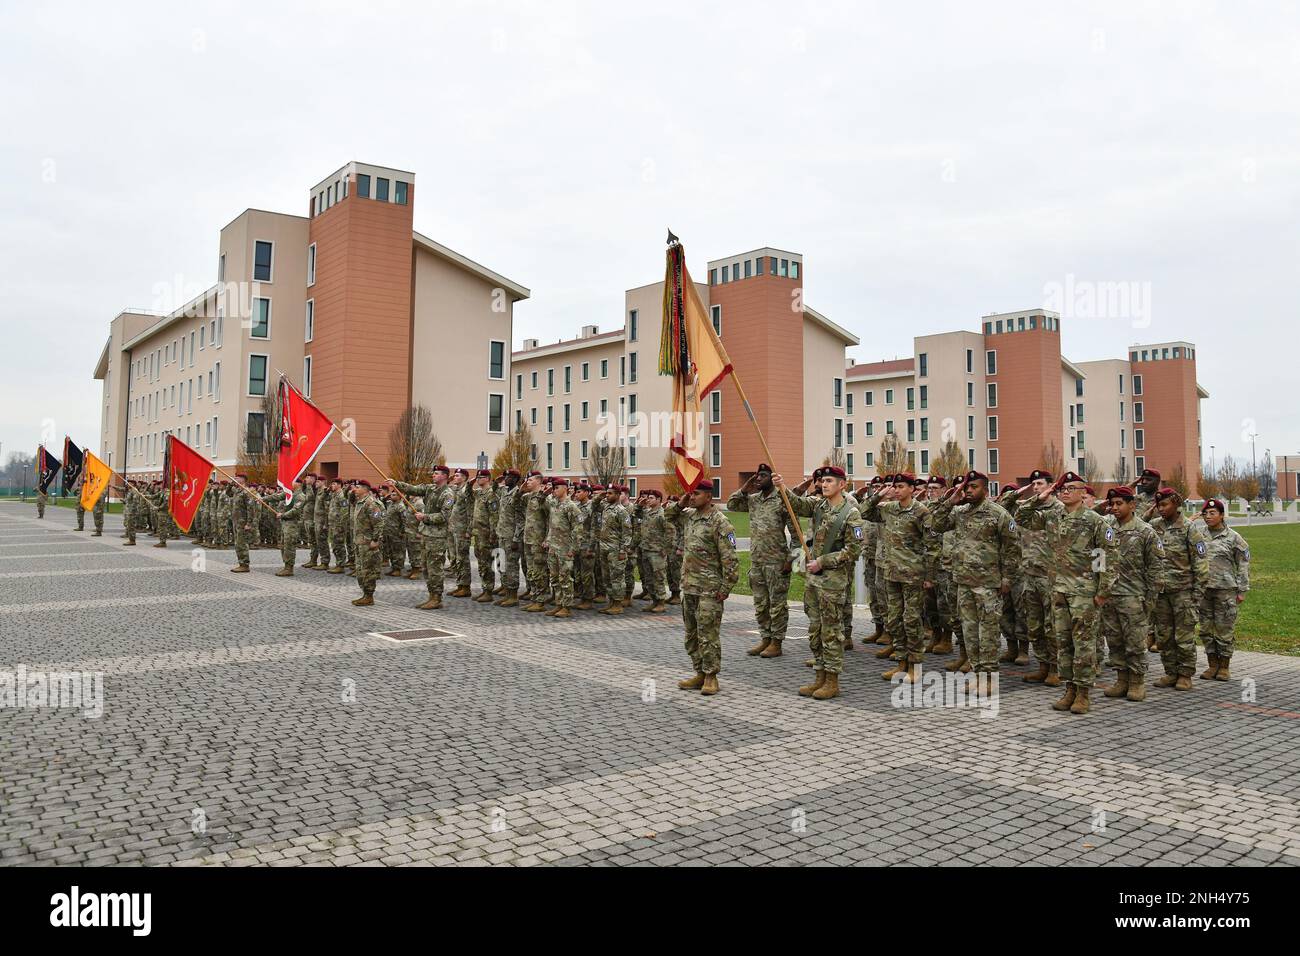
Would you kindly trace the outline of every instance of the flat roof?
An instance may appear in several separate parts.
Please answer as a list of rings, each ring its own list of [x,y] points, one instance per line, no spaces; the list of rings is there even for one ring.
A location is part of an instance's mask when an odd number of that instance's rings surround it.
[[[625,335],[625,327],[614,331],[547,344],[539,344],[536,348],[512,351],[512,362],[516,359],[526,359],[536,357],[543,357],[569,351],[574,351],[596,345],[607,344],[615,338],[622,339]]]

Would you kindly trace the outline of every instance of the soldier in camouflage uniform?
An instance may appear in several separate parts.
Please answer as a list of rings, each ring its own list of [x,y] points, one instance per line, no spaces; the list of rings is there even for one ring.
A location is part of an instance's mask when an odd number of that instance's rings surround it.
[[[454,597],[472,597],[471,582],[470,548],[472,519],[474,499],[469,473],[465,468],[458,468],[452,473],[451,483],[455,496],[449,527],[449,545],[452,562],[452,570],[458,587],[450,593]]]
[[[423,545],[418,522],[415,516],[417,512],[423,512],[425,505],[418,495],[412,496],[409,503],[403,502],[393,491],[393,495],[402,506],[400,513],[400,539],[395,549],[398,553],[398,564],[397,569],[400,576],[403,558],[409,555],[410,569],[406,576],[408,580],[417,580],[425,578],[423,559]]]
[[[1208,562],[1208,576],[1199,614],[1200,634],[1206,650],[1209,666],[1199,677],[1203,679],[1231,680],[1230,664],[1235,642],[1235,625],[1239,608],[1250,588],[1249,574],[1250,552],[1244,537],[1226,525],[1226,506],[1220,499],[1208,499],[1202,507]]]
[[[956,587],[951,584],[952,563],[943,560],[943,546],[946,540],[950,546],[954,534],[953,530],[939,531],[932,527],[929,546],[932,554],[939,554],[934,570],[935,576],[932,588],[926,589],[923,619],[929,629],[928,642],[924,649],[928,653],[946,653],[952,650],[951,635],[960,625],[955,602]],[[948,491],[947,479],[939,475],[932,475],[926,480],[924,503],[932,509]],[[868,523],[868,529],[879,529],[875,523]]]
[[[695,675],[678,683],[678,688],[686,690],[700,690],[703,695],[714,695],[719,689],[717,677],[721,666],[720,626],[725,602],[739,579],[739,562],[735,549],[735,535],[730,521],[712,504],[713,487],[710,480],[702,478],[686,497],[686,526],[682,572],[683,616],[685,627],[685,648],[695,669]]]
[[[501,597],[494,603],[502,607],[516,607],[520,602],[520,572],[523,547],[526,501],[522,485],[522,477],[518,469],[510,468],[501,477],[502,488],[498,500],[496,536],[504,558],[504,566],[501,577],[502,585]]]
[[[91,536],[103,536],[103,531],[104,515],[106,510],[108,495],[107,489],[100,494],[93,507],[92,513],[95,529]]]
[[[302,476],[301,509],[298,523],[309,553],[308,560],[302,564],[302,568],[315,569],[319,555],[316,538],[314,517],[315,501],[318,491],[315,473],[307,473]]]
[[[1195,637],[1200,610],[1209,576],[1208,549],[1202,524],[1188,522],[1181,509],[1181,497],[1172,488],[1162,488],[1156,494],[1157,516],[1149,523],[1162,540],[1165,560],[1156,597],[1154,617],[1157,645],[1166,674],[1153,683],[1157,687],[1173,687],[1177,690],[1190,690],[1196,662]]]
[[[886,629],[892,644],[876,653],[876,657],[916,663],[923,652],[923,635],[921,627],[921,609],[926,589],[934,584],[936,558],[930,533],[930,511],[925,505],[914,500],[914,476],[908,472],[891,476],[892,482],[866,497],[862,513],[866,520],[883,524],[885,551],[888,616]]]
[[[1058,668],[1058,650],[1053,631],[1053,590],[1052,577],[1055,558],[1045,530],[1021,526],[1023,597],[1023,614],[1027,642],[1032,644],[1038,667],[1037,671],[1022,677],[1025,682],[1055,687],[1061,683]],[[1052,486],[1053,476],[1047,471],[1035,469],[1025,487],[1017,492],[1016,500],[1008,505],[1014,516],[1025,498],[1032,494],[1039,495]],[[1057,522],[1064,515],[1064,508],[1056,497],[1048,497],[1041,510],[1052,513],[1043,517]]]
[[[315,560],[315,569],[328,570],[330,566],[331,540],[329,515],[332,496],[331,486],[335,485],[337,479],[318,483],[318,492],[314,499],[312,516],[319,555]]]
[[[74,504],[76,515],[76,531],[85,531],[84,525],[86,509],[82,505],[80,497],[82,486],[82,478],[79,476],[70,492],[74,499]]]
[[[376,497],[369,482],[360,478],[352,484],[352,496],[357,506],[351,511],[354,528],[355,555],[356,565],[355,576],[363,594],[351,602],[356,606],[369,606],[374,604],[374,594],[382,563],[382,520],[384,511],[382,502]]]
[[[1136,515],[1148,523],[1152,522],[1157,515],[1155,497],[1161,486],[1161,474],[1157,469],[1145,468],[1139,476],[1135,486]],[[1148,651],[1153,652],[1157,650],[1155,623],[1155,603],[1151,607],[1151,620],[1148,633]]]
[[[455,492],[448,483],[450,471],[444,464],[433,467],[431,483],[413,484],[398,480],[392,482],[393,487],[410,497],[413,502],[422,502],[422,508],[413,513],[419,530],[422,567],[428,594],[426,601],[416,607],[423,610],[441,609],[444,586],[444,565],[450,516],[455,503]]]
[[[276,576],[293,576],[300,531],[300,525],[308,506],[308,496],[304,494],[305,483],[301,478],[293,483],[292,493],[288,500],[283,500],[278,513],[278,520],[281,536],[281,552],[283,567],[276,572]]]
[[[574,581],[576,609],[592,609],[595,596],[595,563],[594,512],[590,484],[582,480],[573,487],[573,499],[579,510],[580,521],[575,552]]]
[[[1110,596],[1115,575],[1111,553],[1115,530],[1097,513],[1083,507],[1085,481],[1075,473],[1067,472],[1054,484],[1020,504],[1015,518],[1022,527],[1046,531],[1055,571],[1053,586],[1053,629],[1057,639],[1059,676],[1067,684],[1064,697],[1052,704],[1053,710],[1084,714],[1090,711],[1089,693],[1095,678],[1099,612]],[[1063,507],[1061,512],[1047,506],[1054,489]]]
[[[333,556],[333,566],[328,569],[329,574],[345,574],[348,557],[347,552],[347,534],[345,526],[349,521],[351,514],[348,497],[343,489],[341,480],[335,478],[329,482],[329,502],[327,515],[329,540]]]
[[[1028,664],[1029,660],[1029,645],[1026,612],[1024,561],[1023,554],[1017,566],[1011,570],[1011,591],[1004,598],[999,630],[1007,642],[1006,650],[998,657],[1000,663]],[[1013,483],[1007,483],[997,497],[995,502],[1010,514],[1019,507],[1019,486]]]
[[[1135,514],[1136,505],[1134,491],[1125,485],[1109,489],[1106,497],[1111,509],[1111,517],[1107,519],[1114,533],[1114,545],[1109,555],[1115,571],[1110,598],[1101,609],[1102,625],[1109,647],[1110,663],[1118,669],[1116,682],[1104,690],[1104,696],[1138,701],[1145,700],[1146,650],[1147,627],[1164,559],[1162,541],[1152,528]]]
[[[748,655],[769,658],[780,656],[788,627],[788,594],[794,560],[801,544],[802,530],[791,517],[781,495],[774,486],[771,465],[760,463],[756,472],[738,489],[729,496],[726,506],[729,511],[750,514],[750,568],[748,582],[752,594],[760,638],[759,643],[747,651]]]
[[[826,466],[821,469],[821,496],[798,494],[810,482],[805,482],[789,499],[796,515],[812,518],[812,538],[805,578],[805,610],[808,620],[809,643],[815,662],[815,682],[798,688],[799,695],[819,700],[831,699],[839,695],[839,678],[843,665],[843,611],[857,558],[864,540],[863,519],[852,497],[845,495],[846,474],[839,466]],[[772,478],[779,489],[783,483],[782,476]]]
[[[381,486],[379,496],[385,504],[385,513],[381,522],[381,532],[384,544],[383,549],[389,564],[388,576],[402,576],[408,548],[406,540],[404,513],[407,509],[403,500],[396,492]]]
[[[635,585],[640,569],[640,523],[641,509],[639,500],[631,500],[629,486],[619,485],[623,497],[621,499],[627,508],[632,525],[632,543],[629,552],[624,574],[625,590],[623,596],[625,608],[631,606]]]
[[[526,558],[525,567],[530,602],[523,610],[531,612],[544,612],[551,595],[551,589],[545,544],[551,503],[549,479],[545,479],[537,472],[531,472],[524,484],[525,498],[524,546]]]
[[[556,607],[545,615],[557,618],[572,618],[573,592],[573,563],[581,527],[581,513],[579,508],[568,496],[568,481],[557,477],[552,483],[554,499],[549,510],[547,534],[545,544],[552,590]]]
[[[122,536],[127,539],[123,546],[135,546],[135,524],[136,494],[133,484],[127,479],[124,483],[123,504],[123,522],[124,532]]]
[[[651,603],[643,610],[648,613],[662,613],[666,612],[669,595],[667,576],[669,553],[674,548],[675,528],[664,511],[662,491],[652,489],[645,492],[642,525],[642,548],[648,576],[645,586],[651,594]]]
[[[152,494],[151,501],[159,518],[156,523],[158,540],[153,547],[165,548],[168,540],[179,536],[179,530],[172,519],[169,508],[169,491],[159,486]]]
[[[594,530],[599,558],[605,569],[608,603],[599,613],[610,615],[621,615],[625,609],[621,598],[624,584],[623,577],[628,550],[631,545],[631,520],[626,508],[620,501],[620,493],[616,485],[611,484],[605,492],[603,504],[596,516]]]
[[[668,572],[670,595],[668,605],[681,605],[681,572],[684,550],[684,536],[686,516],[679,508],[674,514],[668,516],[674,532],[674,546],[670,554]],[[678,501],[677,496],[672,496],[671,501]]]
[[[474,554],[482,591],[472,599],[480,603],[491,603],[497,586],[494,564],[495,526],[497,517],[496,490],[492,483],[490,470],[482,469],[477,472],[473,496],[471,530]]]
[[[230,511],[234,549],[237,563],[230,571],[237,573],[246,573],[250,570],[249,547],[249,539],[253,531],[255,518],[251,508],[256,507],[247,493],[243,490],[246,486],[246,475],[236,474],[236,484],[231,487]]]
[[[1019,537],[1015,521],[1002,506],[988,497],[988,476],[973,470],[967,474],[959,492],[955,489],[944,496],[932,512],[933,527],[940,531],[955,530],[953,578],[957,586],[958,608],[966,653],[975,674],[997,674],[999,662],[998,653],[1002,605],[1011,596],[1013,576],[1021,561]]]
[[[36,502],[38,519],[43,519],[49,496],[47,491],[43,490],[38,487],[36,495]]]

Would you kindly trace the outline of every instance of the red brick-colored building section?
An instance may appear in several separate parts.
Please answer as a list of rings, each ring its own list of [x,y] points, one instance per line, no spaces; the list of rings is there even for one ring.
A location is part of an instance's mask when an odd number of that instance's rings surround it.
[[[1142,394],[1133,396],[1133,402],[1143,402],[1143,421],[1131,427],[1143,430],[1143,448],[1134,450],[1134,455],[1143,456],[1147,467],[1157,469],[1167,481],[1178,466],[1182,466],[1190,495],[1195,497],[1200,464],[1198,440],[1198,403],[1195,358],[1181,358],[1155,361],[1135,362],[1131,365],[1132,374],[1142,377]]]
[[[773,461],[769,462],[779,474],[800,475],[803,467],[803,345],[804,323],[802,311],[793,307],[801,298],[801,280],[768,275],[761,275],[709,287],[710,304],[721,306],[721,338],[765,436]],[[709,470],[714,477],[721,477],[724,494],[736,488],[767,456],[746,415],[734,383],[723,386],[723,423],[711,429],[722,436],[722,468]]]
[[[997,408],[984,408],[984,428],[990,415],[998,417],[998,439],[988,441],[988,447],[999,451],[999,471],[989,477],[1003,485],[1026,478],[1040,464],[1044,446],[1051,442],[1061,445],[1063,418],[1060,332],[1041,328],[984,336],[985,362],[988,350],[996,351],[996,373],[987,376],[987,382],[997,384]],[[977,407],[987,405],[987,390],[985,396],[977,396]],[[1063,459],[1069,455],[1068,447],[1060,450]],[[987,460],[978,464],[982,472],[988,465]],[[1074,466],[1065,461],[1067,469]]]
[[[312,400],[341,427],[350,422],[355,440],[380,467],[386,467],[389,428],[409,405],[411,391],[410,344],[412,313],[412,280],[414,183],[409,186],[407,205],[357,197],[354,177],[348,188],[348,196],[310,220],[310,241],[316,244],[316,282],[307,292],[314,301],[314,341],[305,348],[313,360]],[[357,451],[334,436],[318,456],[316,471],[348,477],[378,477]]]

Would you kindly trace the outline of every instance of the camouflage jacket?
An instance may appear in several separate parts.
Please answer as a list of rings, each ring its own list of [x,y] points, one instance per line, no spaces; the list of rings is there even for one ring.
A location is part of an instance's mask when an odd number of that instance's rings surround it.
[[[1110,554],[1116,532],[1102,517],[1090,509],[1079,507],[1074,513],[1050,507],[1048,502],[1034,495],[1018,507],[1016,515],[1017,522],[1023,527],[1046,531],[1048,545],[1052,552],[1053,592],[1074,596],[1110,596],[1115,574]]]
[[[502,490],[498,500],[497,521],[496,533],[502,547],[510,544],[519,545],[523,540],[525,506],[524,495],[520,487],[516,487]]]
[[[381,541],[382,522],[384,511],[382,501],[371,492],[358,502],[353,514],[352,521],[354,538],[358,547]]]
[[[1054,571],[1054,558],[1053,550],[1045,530],[1022,524],[1020,528],[1023,558],[1021,569],[1024,575],[1039,578],[1050,578]],[[1040,509],[1055,516],[1054,521],[1064,515],[1065,508],[1057,498],[1051,498]],[[1014,515],[1018,515],[1025,499],[1012,499],[1010,511]]]
[[[675,534],[673,525],[666,516],[662,507],[644,508],[641,529],[641,546],[644,553],[667,557],[675,547]]]
[[[254,506],[248,494],[243,491],[233,490],[230,503],[231,511],[231,519],[240,530],[245,531],[251,530],[248,526],[254,524],[251,510]]]
[[[419,533],[423,537],[445,541],[456,499],[454,490],[446,483],[440,486],[430,485],[421,487],[429,489],[418,495],[425,504],[424,518],[419,525]]]
[[[341,490],[330,496],[328,517],[331,528],[342,527],[344,521],[350,517],[350,507],[348,499],[344,492]]]
[[[1237,531],[1222,523],[1217,530],[1204,529],[1209,565],[1206,588],[1231,590],[1239,594],[1244,594],[1250,590],[1249,579],[1250,550],[1245,540]]]
[[[1158,516],[1149,523],[1162,540],[1165,556],[1159,590],[1165,592],[1191,590],[1197,601],[1207,584],[1209,574],[1208,549],[1203,526],[1198,523],[1190,523],[1180,512],[1172,524]]]
[[[527,546],[540,547],[544,544],[548,532],[550,504],[553,498],[543,489],[524,494],[524,541]]]
[[[297,492],[292,494],[290,498],[284,501],[281,512],[281,524],[295,524],[304,516],[308,503],[308,496],[303,492]]]
[[[750,514],[750,556],[753,565],[783,565],[792,561],[801,547],[802,530],[789,515],[780,492],[774,489],[766,495],[758,492],[746,494],[738,490],[730,495],[726,504],[728,510],[734,512],[746,512]]]
[[[866,520],[883,524],[884,558],[885,577],[888,581],[918,583],[935,578],[938,556],[935,552],[935,544],[929,533],[931,518],[929,510],[925,505],[915,500],[905,509],[896,501],[881,502],[879,492],[869,496],[863,503],[862,514]]]
[[[952,574],[954,582],[968,587],[1009,588],[1018,572],[1021,561],[1019,534],[1015,521],[1002,506],[987,497],[977,505],[969,503],[957,504],[955,496],[935,505],[932,515],[934,529],[955,531]]]
[[[732,524],[717,507],[710,507],[703,512],[692,509],[683,509],[686,519],[684,554],[681,575],[682,593],[689,595],[705,595],[730,594],[739,579],[739,561],[735,548],[735,534]]]
[[[332,495],[327,486],[326,488],[319,490],[315,498],[313,518],[315,522],[319,525],[327,523],[329,519],[330,507],[330,502]]]
[[[449,524],[449,529],[452,535],[459,538],[468,537],[471,531],[474,499],[470,482],[466,481],[453,489],[455,497]]]
[[[402,532],[405,504],[399,499],[385,502],[385,512],[382,521],[382,530],[385,536],[395,536]]]
[[[568,497],[562,501],[556,500],[549,509],[548,525],[546,542],[551,552],[569,559],[573,558],[578,546],[582,519],[581,508]]]
[[[597,515],[595,533],[597,541],[602,550],[626,553],[631,547],[631,521],[625,506],[617,502],[612,505],[607,504],[603,506]]]
[[[809,586],[831,590],[845,588],[852,579],[854,564],[865,540],[862,515],[852,497],[845,496],[838,508],[832,507],[829,501],[820,496],[803,496],[790,494],[790,502],[797,516],[812,517],[812,537],[810,557],[818,562],[822,569],[820,573],[806,573],[805,583]]]
[[[1153,601],[1158,587],[1159,576],[1164,562],[1163,545],[1159,535],[1145,522],[1134,514],[1127,523],[1109,522],[1114,534],[1114,544],[1108,559],[1116,573],[1110,590],[1113,595],[1138,597],[1149,603]]]
[[[485,488],[477,488],[473,490],[472,525],[473,537],[482,545],[491,546],[495,545],[495,531],[498,513],[497,498],[497,489],[490,485]]]

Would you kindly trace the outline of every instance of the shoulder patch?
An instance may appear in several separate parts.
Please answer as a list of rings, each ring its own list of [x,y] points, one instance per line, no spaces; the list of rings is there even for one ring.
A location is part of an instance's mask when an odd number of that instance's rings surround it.
[[[1206,554],[1206,547],[1205,542],[1202,540],[1196,542],[1196,545],[1195,549],[1198,555],[1203,556]]]
[[[857,526],[853,526],[853,533],[855,538],[859,540],[863,539],[863,528],[859,525]]]
[[[727,532],[726,537],[730,544],[734,547],[736,544],[736,536],[734,532]]]
[[[1107,525],[1105,532],[1105,537],[1108,543],[1114,540],[1114,530],[1113,526]]]
[[[1250,550],[1248,546],[1243,549],[1243,556],[1248,562],[1250,559]]]
[[[1009,528],[1012,530],[1016,530],[1017,526],[1014,518],[1009,518]]]

